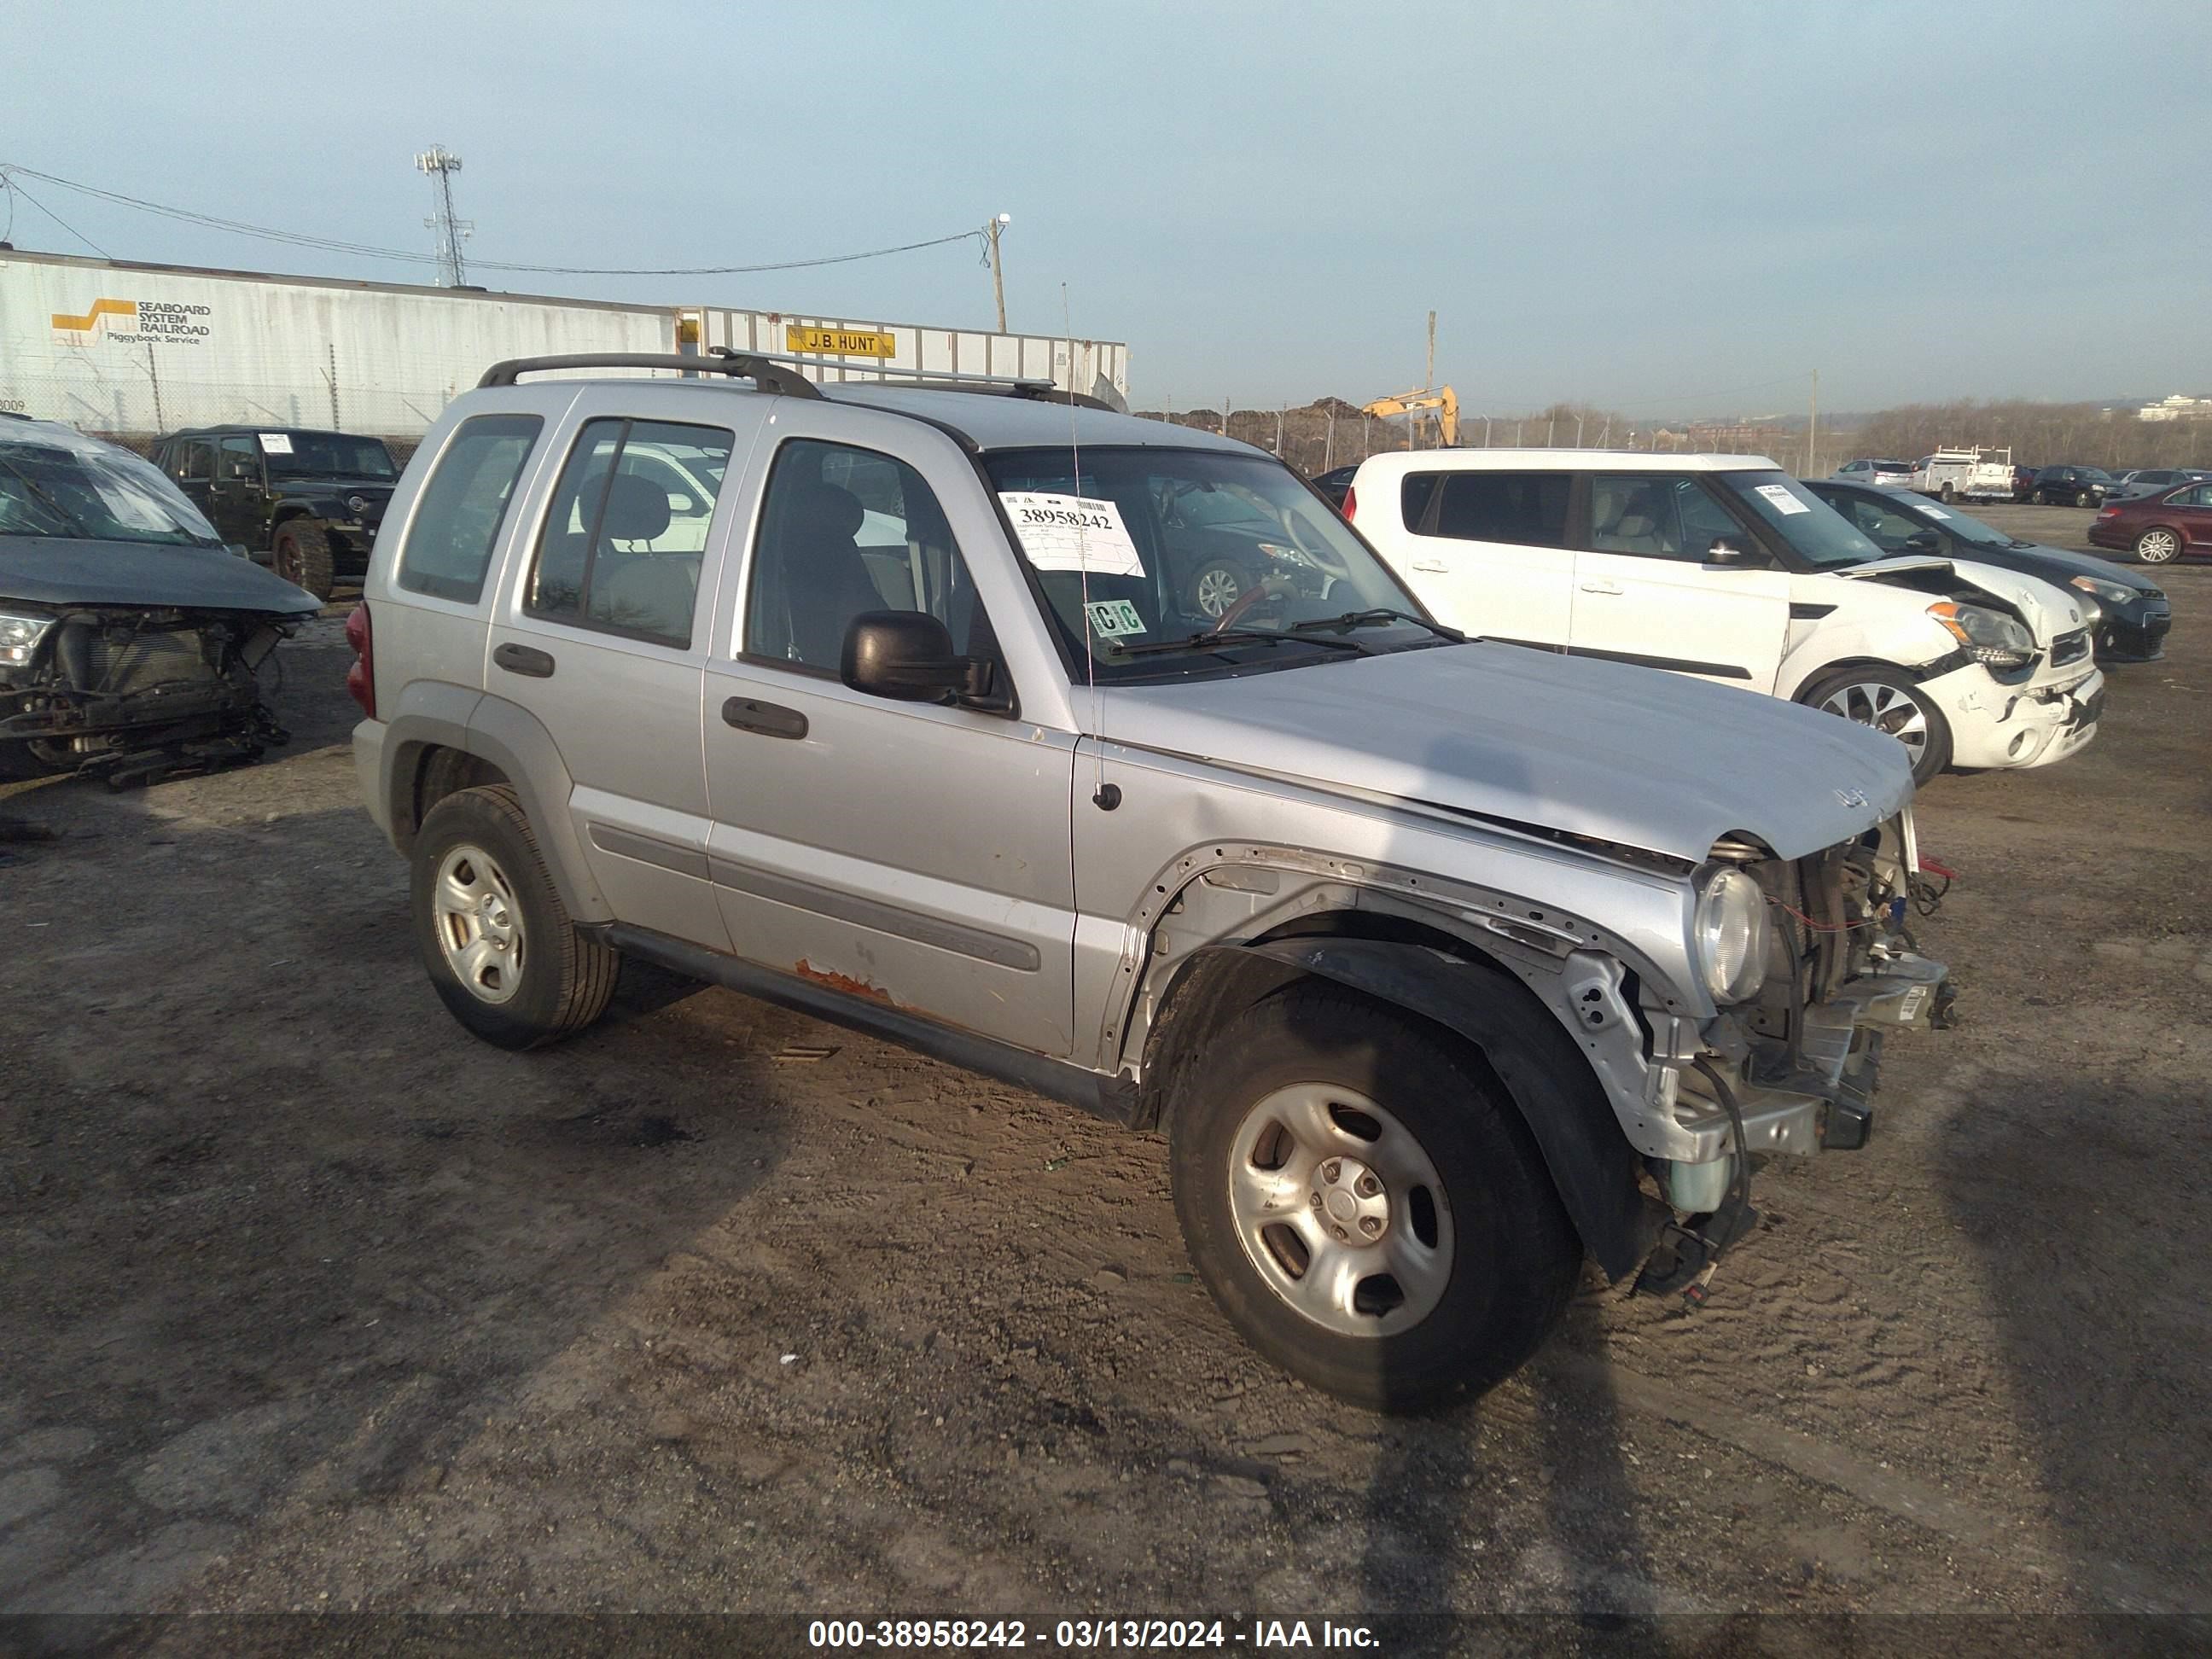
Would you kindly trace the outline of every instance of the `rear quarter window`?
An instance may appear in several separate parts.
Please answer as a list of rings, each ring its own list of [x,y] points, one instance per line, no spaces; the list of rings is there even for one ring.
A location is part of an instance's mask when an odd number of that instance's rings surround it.
[[[416,507],[395,580],[401,589],[462,604],[474,604],[480,599],[489,565],[522,471],[544,427],[540,416],[497,413],[465,421],[448,442]]]
[[[1558,548],[1565,546],[1571,475],[1562,471],[1520,472],[1479,471],[1425,475],[1441,482],[1439,496],[1425,524],[1407,523],[1419,533],[1449,538]]]

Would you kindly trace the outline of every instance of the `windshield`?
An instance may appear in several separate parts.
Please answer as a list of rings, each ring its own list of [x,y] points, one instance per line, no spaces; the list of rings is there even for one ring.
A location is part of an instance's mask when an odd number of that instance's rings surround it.
[[[55,434],[51,440],[0,441],[0,535],[181,544],[222,544],[211,526],[167,477],[137,455],[72,434]]]
[[[387,480],[396,478],[398,471],[388,450],[380,441],[331,434],[295,432],[261,434],[260,441],[270,472],[274,476],[303,477],[336,477]]]
[[[1901,462],[1882,460],[1871,463],[1872,471],[1878,474],[1891,474],[1909,473],[1913,470],[1909,465]]]
[[[986,458],[987,470],[1071,665],[1103,683],[1219,672],[1224,662],[1275,668],[1341,656],[1342,636],[1294,630],[1364,611],[1387,610],[1420,618],[1421,606],[1328,506],[1279,463],[1262,458],[1183,448],[1085,448],[1079,459],[1067,448],[1000,453]],[[1361,645],[1379,650],[1436,641],[1441,637],[1418,621],[1374,620]],[[1176,643],[1226,623],[1241,638],[1184,647]]]
[[[1802,558],[1819,567],[1843,567],[1867,562],[1885,556],[1881,550],[1827,504],[1783,471],[1772,471],[1717,472],[1713,477]]]
[[[1915,496],[1911,503],[1924,521],[1940,521],[1942,528],[1965,542],[1987,546],[2008,547],[2017,544],[2016,539],[1978,520],[1959,513],[1953,508],[1942,506],[1925,497]]]

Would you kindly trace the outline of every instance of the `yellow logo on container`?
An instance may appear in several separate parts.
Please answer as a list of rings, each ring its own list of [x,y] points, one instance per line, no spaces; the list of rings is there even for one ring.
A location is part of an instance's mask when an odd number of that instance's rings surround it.
[[[52,314],[52,325],[58,331],[88,333],[94,331],[103,317],[137,318],[137,306],[135,301],[101,298],[95,301],[86,313],[82,316],[57,313]]]
[[[847,356],[865,356],[888,358],[896,355],[896,344],[890,333],[790,325],[786,329],[786,348],[788,352]]]

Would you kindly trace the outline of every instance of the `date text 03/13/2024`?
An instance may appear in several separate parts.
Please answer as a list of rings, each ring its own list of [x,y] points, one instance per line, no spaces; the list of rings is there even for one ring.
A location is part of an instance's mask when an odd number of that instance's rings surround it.
[[[987,1620],[816,1620],[807,1626],[807,1643],[812,1649],[1050,1649],[1069,1650],[1117,1650],[1248,1648],[1257,1650],[1315,1649],[1374,1650],[1379,1644],[1374,1631],[1365,1626],[1322,1620],[1272,1620],[1062,1619],[1050,1621],[1000,1618]]]

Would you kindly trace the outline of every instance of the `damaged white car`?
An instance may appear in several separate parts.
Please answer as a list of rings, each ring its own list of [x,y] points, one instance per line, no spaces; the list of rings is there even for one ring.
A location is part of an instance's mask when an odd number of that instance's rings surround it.
[[[204,517],[162,474],[135,454],[56,424],[11,417],[0,421],[0,777],[92,770],[117,785],[251,760],[286,737],[263,702],[258,672],[295,622],[319,608],[314,597],[228,550]]]

